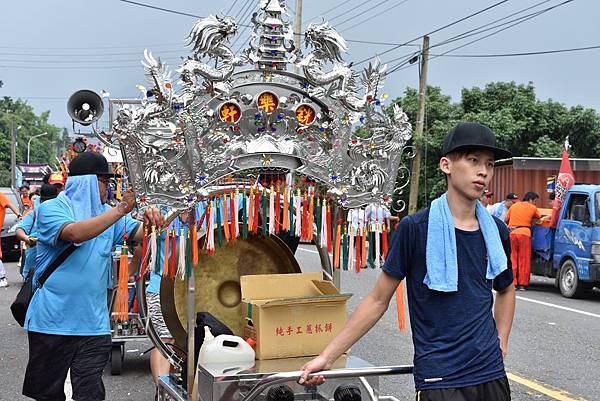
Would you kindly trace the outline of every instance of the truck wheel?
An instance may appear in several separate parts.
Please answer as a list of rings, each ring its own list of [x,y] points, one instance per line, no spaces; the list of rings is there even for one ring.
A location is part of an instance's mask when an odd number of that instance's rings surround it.
[[[559,288],[562,295],[568,298],[581,298],[590,288],[589,284],[580,281],[578,275],[576,266],[573,260],[569,259],[562,264],[559,274]]]
[[[120,375],[122,371],[122,367],[124,356],[124,345],[120,344],[113,344],[111,355],[111,375]]]

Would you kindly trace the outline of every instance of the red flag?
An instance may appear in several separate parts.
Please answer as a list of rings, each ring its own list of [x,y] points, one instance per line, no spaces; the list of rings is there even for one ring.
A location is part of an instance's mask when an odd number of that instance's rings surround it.
[[[575,182],[575,178],[570,163],[566,146],[563,149],[562,159],[558,176],[555,185],[555,196],[550,225],[551,228],[555,228],[558,222],[559,214],[562,204],[567,192]]]

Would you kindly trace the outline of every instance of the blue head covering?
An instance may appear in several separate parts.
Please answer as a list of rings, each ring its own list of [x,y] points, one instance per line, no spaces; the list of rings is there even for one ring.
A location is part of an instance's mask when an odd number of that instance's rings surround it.
[[[104,207],[102,204],[98,187],[98,180],[96,175],[82,175],[80,176],[68,177],[65,188],[64,194],[70,201],[73,213],[76,221],[82,221],[99,215],[104,212]]]

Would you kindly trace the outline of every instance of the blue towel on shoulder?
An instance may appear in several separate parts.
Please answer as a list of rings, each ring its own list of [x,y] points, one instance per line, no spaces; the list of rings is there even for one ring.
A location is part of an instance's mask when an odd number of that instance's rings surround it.
[[[427,272],[423,282],[429,289],[444,292],[454,292],[458,290],[458,267],[455,228],[452,215],[448,204],[447,192],[432,202],[429,212],[429,217],[426,250],[426,264]],[[507,258],[502,244],[497,226],[493,218],[481,203],[477,200],[476,209],[476,216],[485,241],[487,253],[487,266],[486,279],[493,279],[507,269]]]

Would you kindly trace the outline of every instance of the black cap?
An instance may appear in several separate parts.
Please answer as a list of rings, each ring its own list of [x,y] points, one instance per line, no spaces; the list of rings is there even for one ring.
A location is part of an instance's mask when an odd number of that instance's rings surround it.
[[[517,194],[512,192],[508,194],[507,193],[506,199],[509,200],[518,200],[519,198]]]
[[[96,175],[111,176],[120,177],[120,175],[113,173],[105,157],[100,153],[91,151],[87,151],[80,154],[73,159],[69,165],[69,176]]]
[[[490,128],[482,124],[475,122],[461,122],[453,130],[448,133],[444,141],[442,151],[444,157],[449,153],[461,149],[469,148],[490,150],[493,153],[495,160],[509,158],[512,156],[511,152],[497,147],[496,136]]]

